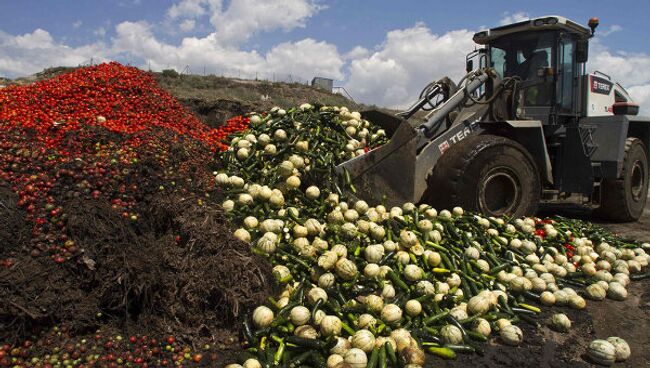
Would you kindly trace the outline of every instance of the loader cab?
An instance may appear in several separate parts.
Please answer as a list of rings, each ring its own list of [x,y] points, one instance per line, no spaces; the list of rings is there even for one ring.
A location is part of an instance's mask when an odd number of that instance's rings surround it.
[[[518,82],[509,99],[514,120],[523,120],[530,119],[542,121],[544,125],[551,124],[562,124],[574,120],[582,114],[580,90],[587,58],[587,44],[591,31],[563,17],[549,16],[524,21],[480,32],[474,35],[474,42],[485,46],[487,64],[493,68],[502,80],[514,79]]]

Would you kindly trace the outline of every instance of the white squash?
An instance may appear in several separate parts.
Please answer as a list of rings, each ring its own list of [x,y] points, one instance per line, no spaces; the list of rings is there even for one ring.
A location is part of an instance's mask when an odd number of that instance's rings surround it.
[[[346,353],[344,357],[344,362],[348,364],[352,368],[365,368],[368,362],[367,354],[363,350],[356,348],[350,348]]]
[[[360,349],[366,353],[368,353],[372,351],[374,347],[375,341],[375,337],[370,331],[365,329],[360,330],[356,331],[351,340],[352,347]]]
[[[616,349],[614,345],[609,342],[605,340],[599,339],[592,341],[588,347],[587,352],[588,357],[594,362],[598,364],[609,366],[613,364],[616,360]]]
[[[500,337],[503,342],[508,345],[513,346],[517,346],[522,342],[523,338],[523,333],[519,327],[510,324],[503,327],[500,331]]]
[[[607,341],[612,344],[615,348],[616,361],[619,362],[627,360],[631,354],[630,348],[628,344],[623,338],[613,336],[608,338],[607,337]]]
[[[269,308],[265,306],[259,306],[254,310],[252,318],[254,323],[258,328],[262,328],[267,327],[272,323],[274,319],[274,315],[273,311]]]
[[[336,336],[340,335],[342,327],[341,320],[337,316],[327,315],[321,321],[320,325],[321,333],[325,336]]]
[[[571,327],[571,322],[567,316],[565,314],[561,313],[556,313],[558,314],[554,314],[551,318],[551,327],[555,330],[561,332],[567,332]]]
[[[311,318],[311,314],[309,309],[303,306],[297,306],[292,308],[290,312],[290,316],[289,317],[292,323],[296,326],[301,326],[307,324]]]
[[[394,304],[388,304],[383,307],[381,314],[381,319],[387,324],[392,324],[397,322],[401,320],[402,316],[402,311],[400,307]]]
[[[450,344],[460,344],[463,340],[463,336],[462,332],[459,328],[454,325],[449,324],[442,327],[440,331],[440,336],[443,342]]]

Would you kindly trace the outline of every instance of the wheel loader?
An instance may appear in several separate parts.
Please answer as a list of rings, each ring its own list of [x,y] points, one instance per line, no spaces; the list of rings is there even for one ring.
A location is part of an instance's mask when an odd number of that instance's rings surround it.
[[[590,19],[587,27],[560,16],[545,16],[477,32],[472,39],[481,47],[467,54],[465,76],[456,84],[446,78],[429,84],[410,108],[394,116],[375,111],[366,111],[363,116],[384,128],[390,137],[389,143],[339,165],[336,170],[348,176],[356,190],[356,197],[393,206],[404,202],[427,203],[439,208],[458,206],[493,216],[519,216],[535,214],[539,204],[578,201],[593,208],[603,217],[620,222],[637,220],[643,212],[648,194],[648,168],[650,140],[650,117],[638,117],[639,108],[625,89],[603,72],[586,73],[589,45],[598,24],[598,18]]]

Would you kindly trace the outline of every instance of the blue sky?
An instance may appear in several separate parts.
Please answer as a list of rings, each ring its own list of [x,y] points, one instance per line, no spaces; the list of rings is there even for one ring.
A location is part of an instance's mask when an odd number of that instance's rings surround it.
[[[295,29],[289,32],[282,31],[262,34],[256,37],[249,46],[256,45],[263,50],[281,41],[311,37],[331,42],[343,49],[350,49],[358,45],[370,47],[381,42],[387,31],[411,26],[417,22],[424,22],[433,32],[440,33],[455,29],[476,29],[497,25],[506,13],[524,12],[532,16],[556,14],[584,23],[592,16],[601,18],[601,30],[617,25],[624,29],[609,35],[606,44],[631,52],[650,52],[650,26],[648,22],[650,2],[638,0],[606,1],[591,0],[552,1],[426,1],[406,0],[400,1],[372,0],[330,0],[319,2],[328,7],[309,20],[307,27]],[[101,27],[107,28],[109,37],[112,33],[111,26],[121,22],[145,20],[154,23],[164,21],[166,11],[176,1],[170,0],[120,0],[112,1],[64,0],[60,1],[28,0],[2,0],[0,4],[0,30],[12,34],[24,34],[39,28],[45,29],[57,39],[65,40],[75,46],[92,41],[98,37],[92,32]],[[181,34],[170,34],[161,29],[161,38],[170,41],[180,41]],[[204,18],[202,30],[209,31],[210,24]],[[78,21],[82,23],[75,28]]]
[[[153,69],[190,67],[192,71],[206,70],[216,74],[235,74],[244,76],[292,74],[299,80],[307,80],[316,74],[331,76],[340,84],[354,91],[363,101],[388,105],[404,105],[426,81],[447,74],[456,77],[462,72],[464,54],[472,49],[471,34],[483,28],[495,26],[506,20],[552,14],[559,14],[584,24],[592,16],[600,17],[601,25],[592,48],[593,68],[606,68],[627,86],[636,88],[636,96],[650,101],[650,70],[636,73],[639,69],[650,68],[650,27],[646,18],[650,11],[650,2],[625,0],[613,1],[479,1],[283,0],[188,0],[44,1],[30,0],[16,1],[0,0],[0,75],[13,77],[33,73],[47,66],[84,63],[86,59],[115,60],[140,66],[151,65]]]

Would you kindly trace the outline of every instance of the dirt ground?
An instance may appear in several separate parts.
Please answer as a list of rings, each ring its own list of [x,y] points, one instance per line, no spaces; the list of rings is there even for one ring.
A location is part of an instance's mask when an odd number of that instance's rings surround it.
[[[484,356],[470,355],[459,355],[458,359],[451,361],[445,361],[428,356],[428,367],[545,367],[594,367],[598,366],[587,361],[585,354],[588,345],[593,339],[615,336],[623,337],[630,346],[632,354],[629,360],[623,363],[616,363],[613,367],[650,367],[650,354],[648,350],[650,343],[650,279],[631,283],[628,289],[629,297],[624,303],[608,300],[600,302],[588,300],[586,311],[577,311],[567,308],[556,307],[549,311],[544,312],[539,321],[545,321],[554,313],[566,313],[572,322],[572,329],[566,334],[555,332],[543,325],[539,331],[531,325],[520,324],[524,333],[524,341],[522,345],[514,348],[502,345],[496,337],[490,341]],[[644,242],[650,242],[650,198],[642,217],[638,222],[618,224],[603,223],[590,217],[589,211],[573,206],[558,208],[543,208],[542,213],[555,213],[569,217],[577,217],[591,220],[622,236]]]

